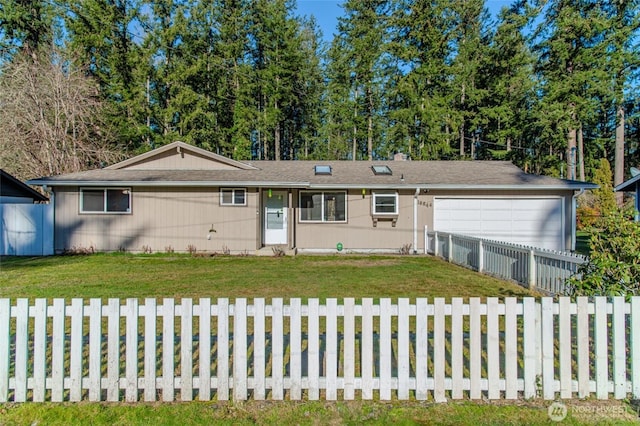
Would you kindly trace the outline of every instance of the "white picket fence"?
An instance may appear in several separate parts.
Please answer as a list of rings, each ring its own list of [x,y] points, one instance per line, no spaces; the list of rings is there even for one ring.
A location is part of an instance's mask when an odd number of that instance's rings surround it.
[[[555,251],[490,240],[469,236],[436,231],[427,231],[425,235],[425,245],[427,252],[456,264],[461,265],[479,272],[494,276],[502,279],[514,281],[529,288],[540,290],[550,295],[562,295],[567,294],[567,280],[571,277],[578,274],[579,266],[588,261],[586,257],[575,253]]]
[[[585,398],[640,398],[640,296],[627,302],[622,298],[541,299],[508,297],[480,299],[417,299],[380,300],[328,299],[324,305],[314,298],[303,304],[301,299],[272,299],[269,305],[262,299],[200,299],[164,300],[111,299],[105,304],[99,299],[52,300],[0,299],[0,401],[171,401],[247,399],[298,400],[408,399],[444,401],[448,399]]]
[[[33,256],[44,256],[54,254],[53,224],[54,212],[52,204],[0,204],[0,255]]]

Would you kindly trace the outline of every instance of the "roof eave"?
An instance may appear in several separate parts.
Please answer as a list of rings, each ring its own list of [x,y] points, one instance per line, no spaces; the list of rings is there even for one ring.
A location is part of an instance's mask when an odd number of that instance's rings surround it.
[[[124,186],[131,187],[215,187],[219,186],[232,187],[259,187],[288,188],[309,187],[309,182],[268,182],[236,181],[138,181],[140,180],[132,181],[101,181],[97,180],[93,181],[55,180],[36,180],[29,181],[30,184],[38,186],[65,187],[87,187],[91,186],[96,187],[120,187]]]
[[[443,190],[518,190],[522,191],[545,190],[568,190],[597,189],[598,185],[586,183],[578,185],[574,184],[558,185],[534,185],[512,184],[508,185],[472,184],[440,184],[418,183],[394,184],[335,184],[302,182],[264,181],[138,181],[108,181],[102,180],[88,181],[35,179],[27,182],[32,185],[40,186],[65,187],[91,186],[100,187],[128,186],[133,187],[216,187],[220,186],[233,187],[255,187],[288,188],[329,189],[374,189],[399,190],[404,189],[411,190],[420,189]]]
[[[636,187],[640,184],[640,175],[638,175],[616,186],[614,189],[617,192],[629,192],[636,191]]]

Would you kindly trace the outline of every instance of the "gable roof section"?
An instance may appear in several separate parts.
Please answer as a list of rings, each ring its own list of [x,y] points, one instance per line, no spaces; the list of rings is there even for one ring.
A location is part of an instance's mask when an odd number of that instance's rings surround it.
[[[0,170],[0,196],[21,197],[35,199],[33,200],[43,202],[48,201],[48,198],[8,173],[1,169]]]
[[[213,169],[219,168],[226,169],[236,169],[247,170],[253,168],[246,164],[182,142],[177,141],[158,148],[123,161],[107,167],[108,170],[137,169],[151,170],[174,169]],[[192,162],[190,165],[177,167],[175,161],[168,163],[160,160],[168,157],[185,158],[185,155],[198,158],[206,161],[200,161],[201,166],[194,167]],[[216,167],[217,164],[223,167]]]

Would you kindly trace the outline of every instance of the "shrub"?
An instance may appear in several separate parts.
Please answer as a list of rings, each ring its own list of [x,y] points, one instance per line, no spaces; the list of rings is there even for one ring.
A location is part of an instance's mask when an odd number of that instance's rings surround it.
[[[576,296],[580,295],[593,296],[597,295],[614,296],[629,296],[640,295],[640,224],[634,221],[630,215],[615,209],[597,221],[598,230],[592,233],[590,244],[591,253],[588,262],[582,265],[579,271],[581,275],[580,279],[573,277],[569,282],[570,293]]]

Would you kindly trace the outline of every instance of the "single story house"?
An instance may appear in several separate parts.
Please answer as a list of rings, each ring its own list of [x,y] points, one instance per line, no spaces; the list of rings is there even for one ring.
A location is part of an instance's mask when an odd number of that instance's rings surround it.
[[[5,171],[0,168],[0,204],[32,204],[42,202],[47,202],[48,198]]]
[[[632,168],[632,177],[628,180],[616,186],[614,189],[617,192],[633,192],[635,195],[635,207],[636,213],[635,220],[640,222],[640,173],[637,168]]]
[[[527,174],[508,162],[468,161],[236,161],[181,142],[175,142],[105,168],[32,180],[31,184],[44,186],[54,194],[55,214],[55,248],[57,252],[72,248],[91,247],[99,251],[199,251],[255,254],[262,250],[271,252],[274,247],[302,252],[397,252],[404,247],[416,252],[424,252],[424,229],[448,231],[558,250],[571,249],[575,236],[575,198],[580,191],[597,187],[592,184]]]

